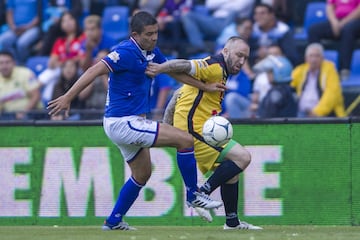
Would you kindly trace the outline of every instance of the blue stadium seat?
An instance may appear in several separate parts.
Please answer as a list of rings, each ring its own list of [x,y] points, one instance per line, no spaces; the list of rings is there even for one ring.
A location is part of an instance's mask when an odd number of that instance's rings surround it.
[[[353,53],[350,70],[351,71],[350,75],[348,79],[342,82],[342,86],[345,87],[360,87],[360,49],[356,49]]]
[[[326,14],[326,2],[309,2],[306,7],[303,26],[300,32],[296,33],[294,37],[299,40],[306,40],[307,38],[307,32],[309,28],[312,24],[324,21],[327,19]]]
[[[33,57],[29,57],[26,64],[27,67],[34,71],[34,73],[38,76],[41,72],[47,68],[47,64],[49,59],[49,56],[31,56]]]
[[[351,73],[356,75],[360,75],[360,49],[356,49],[353,53],[351,64]]]
[[[333,62],[338,69],[338,52],[337,50],[333,50],[327,49],[325,50],[324,51],[324,57],[325,59]]]
[[[111,37],[118,41],[128,38],[129,34],[129,8],[125,6],[106,6],[103,11],[102,20],[102,25],[103,31]]]

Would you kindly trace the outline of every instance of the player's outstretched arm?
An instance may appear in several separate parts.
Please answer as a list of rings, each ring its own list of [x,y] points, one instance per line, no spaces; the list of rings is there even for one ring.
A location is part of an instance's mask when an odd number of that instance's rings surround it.
[[[190,85],[204,91],[209,92],[215,92],[219,91],[223,92],[226,90],[226,86],[224,84],[220,83],[207,83],[194,78],[191,76],[187,74],[183,73],[168,73],[169,75],[178,81],[188,85]]]
[[[155,76],[160,73],[189,73],[191,69],[191,63],[189,60],[183,59],[173,59],[165,62],[161,64],[159,64],[151,62],[149,63],[146,70],[146,74],[150,75],[151,76]]]
[[[56,115],[62,111],[63,110],[65,110],[65,116],[68,117],[68,115],[70,108],[70,104],[73,99],[94,80],[98,76],[109,73],[109,71],[105,64],[100,61],[98,63],[91,67],[86,71],[85,71],[71,88],[63,95],[58,98],[53,100],[48,103],[47,109],[49,109],[49,115]]]
[[[178,81],[195,87],[200,89],[204,91],[212,92],[217,91],[225,91],[226,89],[225,85],[218,83],[207,83],[198,80],[189,75],[191,68],[191,61],[183,59],[172,59],[161,64],[153,63],[149,63],[145,73],[148,75],[153,77],[160,73],[167,73]]]

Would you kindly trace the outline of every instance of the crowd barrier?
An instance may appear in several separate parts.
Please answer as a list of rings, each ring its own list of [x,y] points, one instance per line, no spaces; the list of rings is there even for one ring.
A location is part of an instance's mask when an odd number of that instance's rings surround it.
[[[259,225],[360,225],[360,118],[330,119],[285,119],[232,121],[234,128],[234,139],[244,145],[252,154],[252,163],[241,176],[239,187],[239,217],[243,220]],[[0,122],[0,225],[100,225],[110,212],[121,186],[128,178],[130,173],[117,148],[108,140],[103,131],[101,121],[48,121]],[[151,148],[153,173],[148,183],[141,191],[138,199],[126,216],[126,220],[133,225],[222,225],[224,221],[224,209],[220,208],[212,212],[215,217],[212,223],[204,223],[192,209],[187,208],[184,199],[184,190],[180,174],[177,168],[175,149],[169,148]],[[211,195],[217,199],[221,199],[218,190]],[[199,182],[205,181],[199,171]]]

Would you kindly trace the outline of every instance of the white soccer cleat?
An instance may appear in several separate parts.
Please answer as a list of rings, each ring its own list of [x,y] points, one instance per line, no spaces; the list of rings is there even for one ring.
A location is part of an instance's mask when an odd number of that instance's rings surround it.
[[[240,221],[240,224],[234,227],[227,226],[225,222],[223,229],[226,230],[234,230],[238,229],[243,230],[261,230],[264,228],[257,226],[253,225],[243,221]]]
[[[211,214],[209,210],[203,208],[197,207],[194,208],[196,212],[201,218],[202,219],[205,221],[210,222],[212,222],[213,219]]]
[[[134,230],[138,230],[135,227],[129,226],[129,224],[125,222],[119,222],[118,224],[114,225],[110,224],[105,221],[103,227],[102,225],[102,230],[106,231],[111,230],[121,230],[125,231]]]
[[[194,194],[196,197],[193,201],[189,202],[190,201],[187,201],[187,205],[190,207],[194,207],[192,208],[198,207],[206,209],[220,208],[218,207],[222,206],[222,202],[214,200],[213,200],[206,194],[202,192],[194,192]]]

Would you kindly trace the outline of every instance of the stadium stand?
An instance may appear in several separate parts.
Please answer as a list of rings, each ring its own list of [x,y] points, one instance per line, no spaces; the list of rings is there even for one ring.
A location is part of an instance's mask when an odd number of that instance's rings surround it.
[[[341,83],[345,86],[355,86],[360,87],[360,49],[356,49],[353,53],[352,59],[351,62],[351,72],[349,78]]]
[[[360,116],[360,49],[356,49],[352,57],[351,68],[351,72],[349,78],[346,80],[341,82],[345,103],[347,107],[346,111],[349,116]]]
[[[290,1],[288,11],[291,12],[292,20],[290,26],[295,32],[296,47],[298,51],[299,55],[303,55],[305,47],[308,43],[307,38],[307,30],[312,24],[326,20],[326,0],[304,0],[300,1]],[[104,30],[118,41],[125,39],[129,36],[129,18],[131,14],[129,6],[119,5],[105,5],[102,13],[102,26]],[[343,90],[346,106],[350,106],[360,93],[360,38],[356,43],[355,50],[352,58],[351,67],[351,73],[348,79],[341,82]],[[338,41],[334,40],[322,40],[321,44],[325,47],[324,58],[334,62],[338,69],[339,66],[338,57]],[[25,65],[31,69],[38,75],[46,68],[49,56],[30,56]],[[193,9],[200,14],[206,15],[210,14],[209,9],[206,8],[202,1],[195,1]],[[83,110],[81,119],[91,118],[90,119],[101,117],[101,113],[86,112],[88,110]],[[202,58],[213,53],[210,52],[190,53],[185,57],[190,58]],[[351,115],[355,115],[360,116],[360,105],[351,111]],[[0,32],[6,29],[7,25],[0,25]],[[169,54],[168,58],[180,57],[177,55]],[[78,108],[72,111],[78,111]],[[207,41],[206,44],[211,43]]]
[[[327,49],[325,50],[324,51],[324,58],[328,60],[333,62],[337,68],[338,70],[338,51],[333,49]]]
[[[47,68],[47,64],[49,59],[49,56],[32,56],[28,58],[26,64],[27,67],[34,71],[34,73],[38,76],[41,72]]]
[[[295,39],[300,40],[307,40],[307,31],[309,27],[310,26],[315,23],[320,22],[326,20],[326,3],[324,2],[311,2],[306,5],[305,15],[304,13],[304,15],[303,26],[300,31],[295,34]]]
[[[103,31],[107,33],[109,36],[118,41],[123,40],[128,37],[129,33],[129,8],[125,6],[106,6],[104,9],[102,17],[102,23]]]

